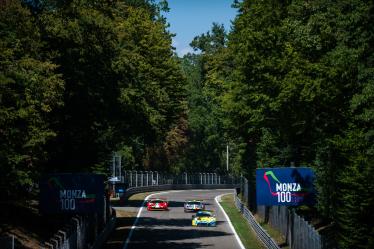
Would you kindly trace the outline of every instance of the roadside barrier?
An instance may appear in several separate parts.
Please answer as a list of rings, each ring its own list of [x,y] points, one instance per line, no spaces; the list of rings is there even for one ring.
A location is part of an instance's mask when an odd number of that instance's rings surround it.
[[[236,194],[235,196],[235,204],[239,211],[242,213],[244,217],[248,222],[253,230],[257,235],[258,237],[267,248],[272,249],[280,249],[280,248],[277,244],[270,236],[258,223],[253,215],[248,209],[240,200]]]
[[[151,192],[157,191],[176,190],[182,190],[203,189],[224,189],[237,188],[241,185],[237,184],[212,184],[208,185],[196,184],[189,184],[185,185],[175,184],[164,184],[166,185],[151,186],[137,187],[129,188],[123,196],[123,200],[127,199],[131,196],[138,193]]]

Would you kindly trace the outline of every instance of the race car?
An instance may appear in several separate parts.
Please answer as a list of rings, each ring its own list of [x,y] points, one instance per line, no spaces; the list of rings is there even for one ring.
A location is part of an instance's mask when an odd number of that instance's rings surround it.
[[[205,209],[205,205],[204,204],[201,200],[186,200],[184,204],[184,212],[185,212],[194,211],[192,212],[200,211]]]
[[[154,199],[150,199],[147,203],[147,209],[148,211],[155,210],[168,210],[168,203],[165,199],[161,199],[158,198]]]
[[[216,226],[216,218],[212,211],[199,211],[196,213],[197,214],[192,216],[192,226]]]

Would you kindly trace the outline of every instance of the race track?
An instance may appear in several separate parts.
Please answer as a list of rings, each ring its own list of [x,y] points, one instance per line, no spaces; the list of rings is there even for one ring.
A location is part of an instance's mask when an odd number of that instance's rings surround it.
[[[216,196],[227,193],[233,193],[233,190],[185,190],[187,191],[168,192],[154,195],[151,197],[164,197],[168,199],[169,203],[170,211],[148,211],[144,207],[129,240],[124,245],[123,249],[139,249],[156,248],[169,249],[176,248],[181,249],[202,248],[207,249],[211,248],[222,249],[241,249],[221,210],[215,201]],[[215,211],[217,219],[217,227],[191,227],[191,217],[194,213],[184,213],[183,204],[186,199],[202,199],[206,204],[206,209]]]

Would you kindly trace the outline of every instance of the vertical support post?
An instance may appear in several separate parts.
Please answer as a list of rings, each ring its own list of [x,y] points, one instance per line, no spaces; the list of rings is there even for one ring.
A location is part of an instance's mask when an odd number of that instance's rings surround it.
[[[140,171],[141,175],[141,186],[143,186],[143,171]]]
[[[159,174],[160,173],[156,172],[156,184],[159,185]]]
[[[118,168],[119,178],[121,181],[122,172],[121,157],[122,156],[118,156],[119,163]]]
[[[114,154],[113,153],[112,162],[112,175],[114,178],[115,174],[115,158],[116,158]]]
[[[135,187],[138,187],[138,174],[136,170],[135,173]]]
[[[226,161],[227,172],[229,172],[229,146],[227,143],[226,152],[227,156]]]
[[[188,183],[188,179],[187,172],[185,172],[185,182],[186,186]]]
[[[128,187],[132,187],[132,171],[130,171],[130,186]]]

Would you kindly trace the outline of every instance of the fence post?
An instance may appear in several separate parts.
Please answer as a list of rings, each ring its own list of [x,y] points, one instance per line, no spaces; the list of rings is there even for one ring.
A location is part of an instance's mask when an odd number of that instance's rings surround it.
[[[294,248],[294,228],[295,224],[294,219],[293,209],[292,208],[289,212],[289,226],[288,239],[288,243],[290,248]]]
[[[147,178],[146,182],[147,182],[146,186],[150,185],[149,184],[149,172],[147,170],[146,174],[147,172],[146,180]]]
[[[135,187],[138,187],[138,173],[139,172],[135,171]]]
[[[159,185],[159,175],[157,171],[156,174],[156,185]]]

